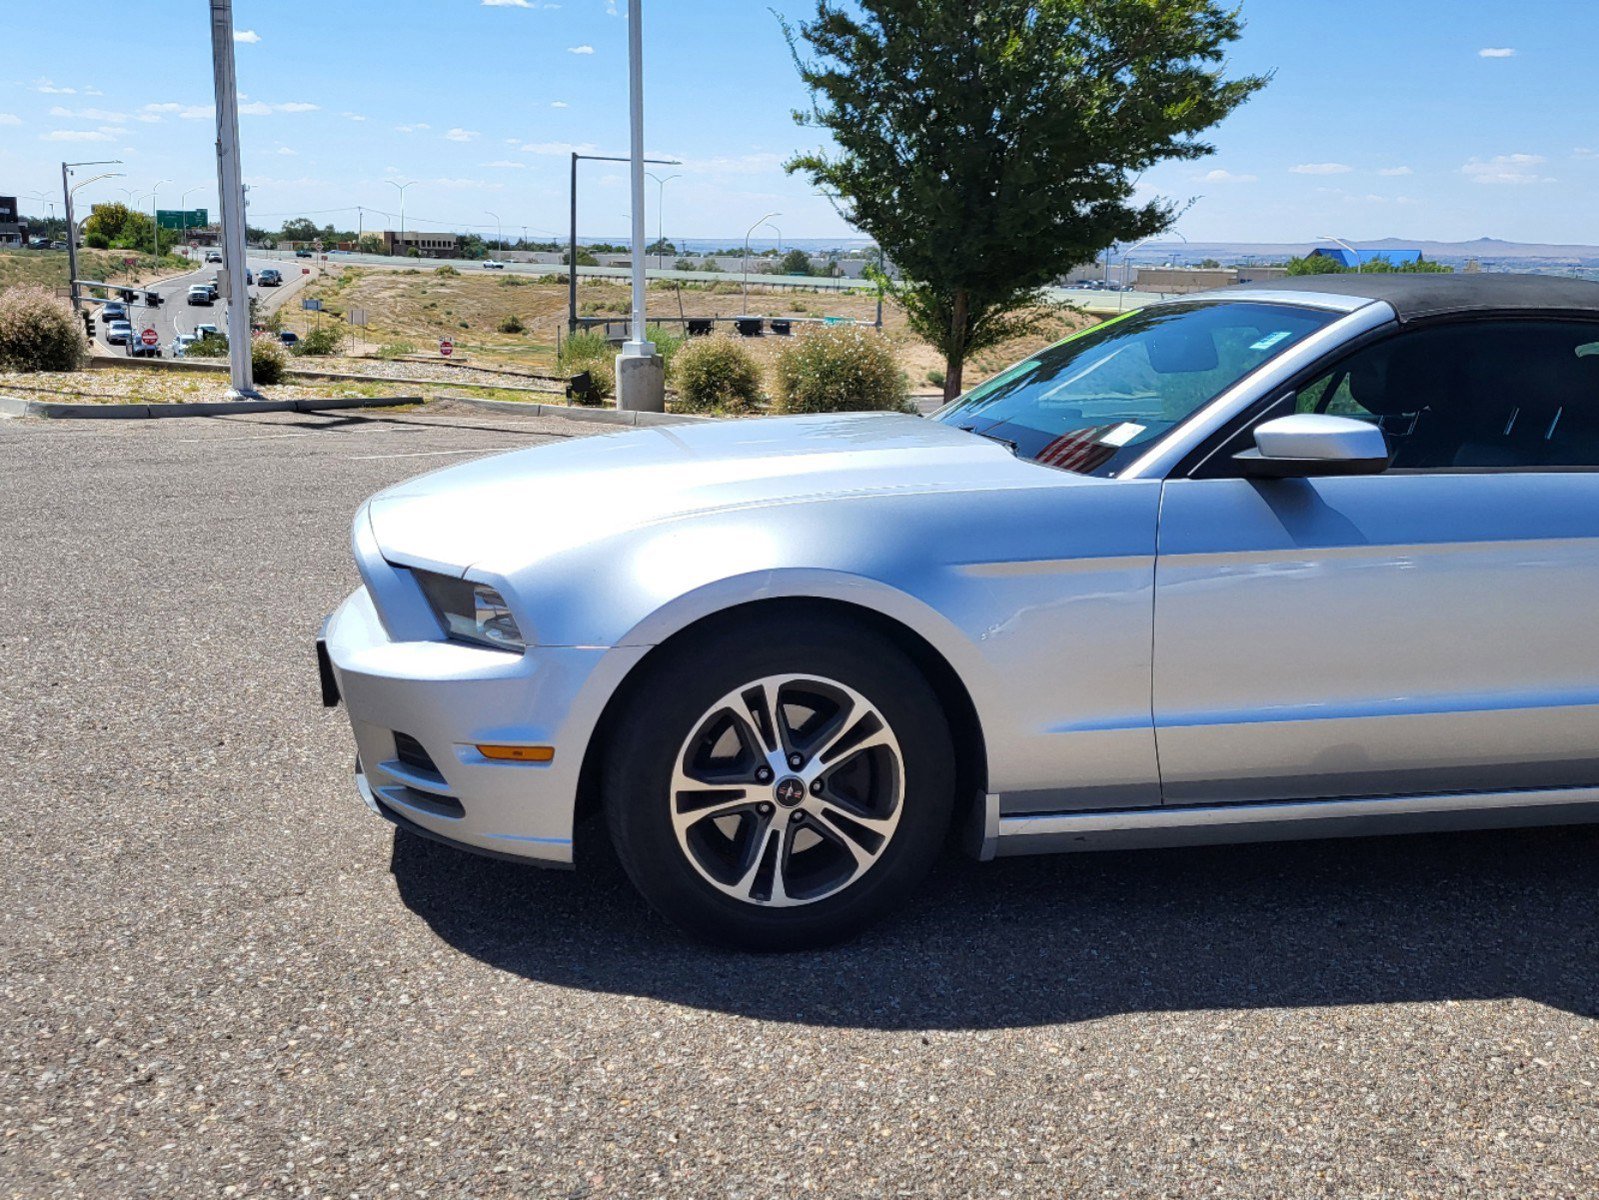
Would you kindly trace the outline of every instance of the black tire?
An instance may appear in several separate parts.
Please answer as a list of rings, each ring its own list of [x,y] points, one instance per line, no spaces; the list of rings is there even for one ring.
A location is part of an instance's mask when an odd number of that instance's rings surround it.
[[[662,649],[616,715],[601,775],[603,806],[615,851],[631,881],[657,911],[690,934],[714,944],[751,951],[785,951],[822,946],[848,939],[901,905],[933,866],[945,843],[953,813],[955,762],[948,722],[932,688],[918,667],[892,642],[859,625],[818,614],[792,614],[741,620]],[[779,908],[734,898],[708,881],[692,861],[673,824],[672,775],[687,740],[718,701],[753,681],[781,675],[801,675],[843,684],[871,703],[887,724],[898,749],[897,824],[873,863],[836,892],[810,902]],[[777,833],[777,856],[786,844]]]

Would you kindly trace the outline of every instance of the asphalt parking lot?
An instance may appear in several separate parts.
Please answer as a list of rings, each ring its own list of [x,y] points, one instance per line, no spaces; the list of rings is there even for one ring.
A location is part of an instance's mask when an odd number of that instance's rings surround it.
[[[605,1197],[1592,1197],[1599,1187],[1599,832],[1593,828],[975,863],[949,858],[916,909],[839,951],[783,958],[737,956],[690,945],[648,913],[602,851],[574,874],[480,860],[397,833],[365,812],[350,787],[352,746],[342,713],[319,708],[311,637],[355,580],[346,543],[353,508],[379,486],[480,453],[601,432],[595,425],[446,412],[77,423],[0,419],[0,854],[0,1195],[34,1197],[256,1196]]]

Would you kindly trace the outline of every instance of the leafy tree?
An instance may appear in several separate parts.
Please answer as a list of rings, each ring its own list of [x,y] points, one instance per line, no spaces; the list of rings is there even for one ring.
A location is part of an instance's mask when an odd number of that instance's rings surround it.
[[[653,256],[675,255],[677,251],[675,244],[669,239],[660,238],[650,244],[646,250],[647,254]]]
[[[358,243],[358,250],[363,253],[374,254],[382,253],[383,245],[381,237],[376,234],[368,233],[361,236]]]
[[[1199,269],[1220,269],[1222,265],[1219,260],[1212,258],[1207,258],[1198,263]]]
[[[598,260],[591,251],[579,246],[576,262],[578,266],[595,267],[599,265]],[[570,265],[571,256],[569,252],[562,254],[561,263]]]
[[[138,216],[124,204],[113,202],[94,205],[89,216],[82,224],[82,232],[86,240],[91,237],[103,238],[108,247],[123,239]]]
[[[1397,263],[1380,255],[1366,259],[1358,271],[1370,274],[1401,273],[1451,273],[1453,269],[1445,265],[1420,258],[1412,262]],[[1357,268],[1346,266],[1336,258],[1321,255],[1292,258],[1287,265],[1287,273],[1291,276],[1311,276],[1315,275],[1357,273]]]
[[[1236,11],[1217,0],[854,0],[817,0],[815,19],[784,31],[814,102],[799,123],[827,131],[838,149],[801,154],[786,164],[839,202],[849,220],[879,244],[903,277],[892,286],[917,332],[945,354],[945,396],[956,396],[967,356],[1036,325],[1039,289],[1110,245],[1140,241],[1169,228],[1180,210],[1166,199],[1134,203],[1134,175],[1166,159],[1198,159],[1213,151],[1199,136],[1268,82],[1264,77],[1224,78],[1222,58],[1243,27]]]
[[[810,259],[808,254],[802,250],[794,249],[784,255],[777,269],[778,273],[786,275],[809,276],[811,272]]]

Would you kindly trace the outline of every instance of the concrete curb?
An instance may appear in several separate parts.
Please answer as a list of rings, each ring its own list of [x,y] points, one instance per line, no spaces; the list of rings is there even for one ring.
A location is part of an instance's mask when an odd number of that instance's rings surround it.
[[[562,395],[562,388],[538,387],[507,383],[470,384],[457,380],[438,381],[344,372],[325,371],[286,365],[284,373],[303,377],[339,381],[359,382],[424,384],[428,386],[456,386],[515,391],[538,395]],[[227,374],[229,368],[227,362],[155,359],[97,355],[89,358],[88,369],[144,369],[165,371],[215,373]],[[511,378],[542,378],[534,376],[515,375]],[[553,383],[564,384],[565,380],[551,379]]]
[[[0,415],[41,417],[52,419],[135,419],[232,415],[279,412],[312,412],[358,408],[391,407],[422,403],[422,397],[408,396],[363,398],[294,399],[290,400],[137,404],[66,404],[18,399],[0,396]]]
[[[451,401],[490,411],[531,416],[561,417],[574,420],[626,426],[652,426],[694,423],[712,420],[716,418],[684,414],[623,411],[613,409],[530,402],[502,401],[439,394],[436,399],[440,401]]]

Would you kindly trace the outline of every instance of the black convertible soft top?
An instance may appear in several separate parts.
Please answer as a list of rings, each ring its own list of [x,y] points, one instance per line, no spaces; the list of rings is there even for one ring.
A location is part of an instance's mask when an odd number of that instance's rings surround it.
[[[1355,297],[1385,302],[1393,307],[1401,323],[1459,314],[1512,313],[1523,315],[1570,315],[1599,316],[1599,282],[1563,277],[1522,274],[1474,273],[1436,274],[1354,273],[1286,278],[1241,285],[1228,293],[1244,296],[1251,292],[1303,292]]]

